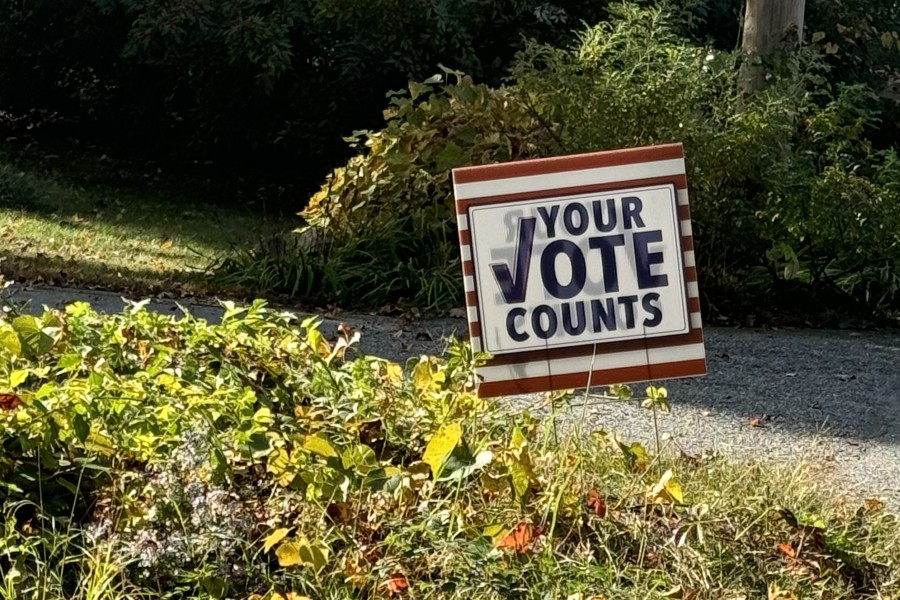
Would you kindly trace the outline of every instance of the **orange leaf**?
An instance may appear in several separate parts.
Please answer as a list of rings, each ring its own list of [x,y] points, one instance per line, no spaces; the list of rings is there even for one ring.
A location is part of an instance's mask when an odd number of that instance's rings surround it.
[[[604,498],[594,489],[590,489],[586,502],[588,507],[596,514],[601,517],[605,517],[607,512],[606,504]]]
[[[389,578],[386,584],[389,594],[392,596],[401,594],[409,588],[409,584],[407,578],[401,573],[394,573]]]
[[[786,543],[780,543],[778,546],[779,550],[786,555],[791,558],[796,558],[796,552],[794,548],[790,544]]]
[[[9,411],[13,410],[19,406],[22,402],[21,398],[15,394],[9,393],[2,393],[0,396],[0,409]]]
[[[879,512],[885,508],[885,503],[879,499],[875,498],[870,498],[865,500],[865,505],[868,510],[872,512]]]
[[[520,554],[525,552],[532,547],[535,531],[532,525],[524,522],[518,524],[514,529],[499,542],[498,548],[509,548]]]
[[[760,419],[758,418],[754,418],[749,421],[749,426],[754,428],[760,426]]]

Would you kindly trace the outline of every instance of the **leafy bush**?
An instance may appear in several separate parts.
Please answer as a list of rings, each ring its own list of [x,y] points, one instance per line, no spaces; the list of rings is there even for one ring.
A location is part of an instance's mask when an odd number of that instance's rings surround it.
[[[72,136],[83,142],[100,145],[107,154],[158,160],[169,169],[209,172],[208,160],[241,172],[218,170],[218,179],[247,180],[242,189],[253,191],[255,182],[270,196],[277,194],[277,185],[300,184],[300,189],[312,190],[329,170],[348,155],[340,136],[378,123],[385,90],[430,75],[440,62],[498,83],[525,35],[547,40],[563,39],[580,19],[595,20],[603,16],[606,1],[564,0],[551,4],[536,0],[345,1],[323,0],[170,0],[34,0],[24,4],[16,0],[0,0],[0,113],[18,136],[54,141]]]
[[[831,88],[825,77],[829,69],[818,52],[808,49],[782,61],[767,89],[748,99],[739,97],[737,55],[695,45],[672,31],[664,11],[625,4],[618,6],[615,19],[584,30],[575,44],[565,49],[531,42],[513,67],[514,84],[494,91],[464,80],[436,91],[417,83],[410,98],[395,98],[385,130],[365,133],[353,143],[359,154],[331,175],[303,213],[308,223],[302,235],[317,237],[310,250],[298,249],[299,260],[337,261],[352,283],[372,281],[379,294],[365,296],[333,295],[329,298],[377,303],[403,296],[428,307],[461,304],[459,292],[442,296],[447,303],[423,302],[422,290],[435,286],[428,273],[437,272],[442,290],[451,279],[455,221],[448,178],[449,169],[459,165],[683,141],[686,148],[701,280],[707,307],[733,313],[755,313],[761,303],[795,314],[811,311],[819,321],[840,322],[848,313],[889,315],[900,310],[900,247],[895,150],[876,150],[866,136],[878,125],[879,98],[862,83]],[[400,277],[397,265],[421,265],[422,277]],[[307,290],[332,290],[311,275],[303,279]],[[230,265],[235,272],[243,272],[239,262]]]
[[[840,86],[833,92],[826,82],[827,68],[815,52],[803,52],[783,62],[778,79],[764,92],[749,100],[738,98],[736,56],[693,45],[674,35],[665,23],[664,13],[623,5],[618,20],[589,29],[571,49],[532,45],[514,69],[518,84],[526,93],[546,98],[547,119],[559,124],[561,137],[568,151],[585,151],[683,140],[687,155],[701,274],[712,302],[748,294],[755,298],[783,287],[796,295],[797,289],[784,283],[803,283],[814,297],[840,292],[869,312],[884,313],[898,310],[898,239],[895,218],[900,201],[890,180],[896,164],[892,152],[876,152],[866,138],[878,123],[878,98],[861,84]],[[835,310],[834,299],[822,299],[822,305]]]
[[[457,81],[435,87],[440,78],[409,85],[409,91],[392,92],[387,125],[382,131],[358,131],[351,144],[360,153],[330,175],[301,215],[308,224],[301,230],[299,242],[287,245],[280,238],[263,244],[258,250],[232,257],[216,267],[222,281],[287,293],[304,300],[338,302],[346,306],[379,306],[404,299],[420,307],[445,310],[459,305],[461,296],[460,266],[450,176],[452,167],[542,156],[556,144],[553,129],[538,119],[528,101],[500,89],[474,84],[469,77],[457,73],[449,75]]]
[[[540,417],[476,397],[469,346],[452,342],[446,358],[420,357],[404,367],[378,358],[354,355],[356,336],[346,328],[327,341],[312,318],[300,322],[257,303],[241,308],[228,304],[221,325],[148,313],[137,303],[120,315],[100,316],[81,303],[37,318],[5,312],[0,321],[0,435],[5,527],[0,538],[0,598],[268,598],[302,597],[555,598],[590,597],[641,598],[680,591],[685,597],[714,599],[779,593],[818,598],[877,598],[897,594],[898,564],[894,550],[900,538],[896,520],[874,499],[858,510],[840,501],[809,472],[752,465],[734,466],[719,458],[653,456],[643,447],[597,430],[588,435],[579,426],[557,441],[555,416]],[[663,391],[650,388],[645,404],[665,408]],[[551,400],[562,407],[572,396],[557,393]]]

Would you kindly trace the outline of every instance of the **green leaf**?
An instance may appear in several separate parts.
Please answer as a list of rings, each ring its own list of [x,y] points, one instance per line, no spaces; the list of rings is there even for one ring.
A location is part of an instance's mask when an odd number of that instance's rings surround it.
[[[22,315],[13,320],[12,325],[21,340],[23,348],[27,354],[33,357],[37,357],[50,351],[53,347],[55,342],[54,338],[50,334],[55,330],[52,320],[49,325],[45,325],[43,320],[30,315]]]
[[[3,323],[5,324],[0,325],[0,348],[4,349],[9,354],[13,356],[22,356],[22,348],[19,336],[15,329],[9,324]]]
[[[81,356],[75,353],[69,353],[60,357],[58,363],[58,367],[65,370],[70,371],[80,368],[83,363],[83,360]]]
[[[650,465],[650,457],[648,452],[639,442],[635,442],[629,445],[617,440],[617,444],[623,454],[624,459],[629,469],[633,471],[643,471]]]
[[[530,487],[531,478],[528,470],[524,465],[517,461],[512,461],[509,466],[511,486],[516,498],[525,501],[530,493]]]
[[[479,453],[473,460],[454,469],[445,478],[449,480],[459,480],[464,479],[481,470],[493,460],[493,452],[486,450]],[[449,462],[446,470],[450,471]]]
[[[268,552],[277,544],[285,538],[290,531],[290,528],[278,528],[264,539],[264,552]]]
[[[515,427],[512,433],[511,440],[511,445],[513,449],[520,449],[526,444],[527,440],[524,434],[519,427]]]
[[[200,581],[203,588],[211,599],[218,600],[225,597],[228,588],[228,584],[223,578],[214,576],[209,576],[207,577],[203,577]]]
[[[269,454],[271,450],[271,444],[268,436],[263,433],[259,432],[250,435],[247,444],[252,458],[257,459],[263,458]]]
[[[345,450],[341,455],[342,466],[346,469],[354,469],[362,474],[366,474],[380,467],[374,450],[365,444],[357,444]]]
[[[439,171],[445,171],[461,165],[468,162],[468,158],[463,150],[453,141],[449,141],[441,152],[436,156],[436,166]]]
[[[441,472],[443,464],[460,442],[462,437],[462,429],[460,423],[451,423],[440,428],[432,437],[427,446],[422,458],[423,461],[430,466],[434,478],[437,479]]]
[[[81,414],[76,413],[72,421],[72,425],[76,436],[79,441],[85,443],[90,433],[90,425]]]
[[[303,448],[312,453],[327,458],[339,458],[339,454],[330,443],[329,441],[321,437],[312,435],[306,437]]]
[[[300,558],[300,564],[308,567],[317,572],[321,571],[327,564],[330,550],[328,546],[321,542],[310,542],[303,540],[298,543],[298,547]]]
[[[10,388],[14,390],[20,385],[28,378],[29,372],[27,369],[19,369],[11,372],[9,377],[10,381],[9,384]]]
[[[388,466],[386,467],[377,469],[366,474],[362,482],[363,487],[367,488],[373,491],[384,491],[393,492],[402,485],[404,472],[396,466]]]

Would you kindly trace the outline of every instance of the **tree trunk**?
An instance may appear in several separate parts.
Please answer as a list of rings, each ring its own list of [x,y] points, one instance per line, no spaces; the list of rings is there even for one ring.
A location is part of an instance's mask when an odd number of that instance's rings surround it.
[[[742,48],[746,55],[742,68],[742,89],[745,94],[750,94],[766,86],[768,72],[765,62],[765,58],[777,52],[794,50],[799,47],[802,38],[805,6],[805,0],[746,0],[742,42]]]

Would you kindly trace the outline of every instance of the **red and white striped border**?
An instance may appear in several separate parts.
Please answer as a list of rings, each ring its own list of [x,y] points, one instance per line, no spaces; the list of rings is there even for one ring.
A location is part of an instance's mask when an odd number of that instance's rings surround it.
[[[693,376],[706,374],[706,364],[683,149],[681,143],[454,169],[453,180],[470,337],[474,352],[482,350],[477,288],[468,219],[469,208],[481,205],[667,184],[673,184],[676,188],[690,326],[688,333],[662,337],[518,352],[494,357],[477,372],[482,379],[478,395],[485,397],[585,387],[589,381],[592,386]]]

